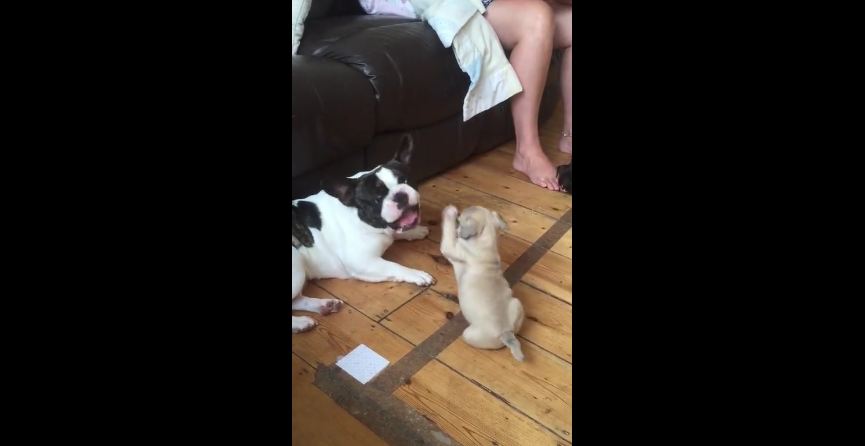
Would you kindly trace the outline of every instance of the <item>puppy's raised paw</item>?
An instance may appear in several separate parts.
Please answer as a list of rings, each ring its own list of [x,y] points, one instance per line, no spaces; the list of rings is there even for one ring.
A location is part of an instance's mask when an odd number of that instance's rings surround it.
[[[452,219],[456,217],[458,213],[458,209],[454,206],[452,205],[448,205],[448,206],[444,208],[442,213],[443,217],[448,219]]]

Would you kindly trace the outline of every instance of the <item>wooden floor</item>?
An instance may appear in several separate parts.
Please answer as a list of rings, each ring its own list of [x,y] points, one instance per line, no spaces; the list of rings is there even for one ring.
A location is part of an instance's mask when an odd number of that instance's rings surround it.
[[[450,315],[460,312],[458,304],[445,296],[457,294],[452,268],[439,251],[441,209],[451,203],[462,209],[471,205],[481,205],[499,212],[509,222],[509,230],[500,237],[500,255],[507,268],[572,207],[571,195],[542,190],[511,168],[514,146],[508,143],[421,184],[422,222],[431,228],[428,240],[396,242],[385,255],[387,259],[431,273],[438,283],[426,288],[404,283],[367,283],[349,280],[321,280],[307,284],[303,294],[315,297],[336,297],[348,304],[338,313],[326,316],[310,315],[320,322],[314,330],[292,336],[292,439],[304,445],[386,445],[372,430],[345,411],[312,383],[318,364],[330,365],[362,342],[394,364],[444,324]],[[474,349],[457,339],[392,394],[410,405],[462,445],[560,445],[572,443],[572,326],[572,232],[570,228],[528,271],[513,288],[515,296],[522,301],[527,318],[519,335],[527,361],[516,363],[507,349],[488,351]],[[571,157],[555,150],[561,125],[561,107],[542,128],[542,141],[555,165],[568,163]]]

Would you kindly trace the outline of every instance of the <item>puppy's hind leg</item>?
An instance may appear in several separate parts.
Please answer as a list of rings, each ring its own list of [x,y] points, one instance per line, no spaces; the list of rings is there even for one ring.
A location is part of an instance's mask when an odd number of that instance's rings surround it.
[[[521,344],[515,335],[521,328],[524,318],[524,311],[521,303],[517,298],[512,298],[509,302],[507,308],[508,317],[512,327],[514,327],[512,331],[506,331],[499,337],[502,341],[510,350],[515,359],[520,362],[524,361],[524,355],[521,349]]]
[[[524,319],[524,310],[522,305],[520,301],[516,298],[512,298],[508,304],[507,308],[509,321],[510,321],[513,328],[513,333],[518,333],[523,323]]]
[[[463,332],[462,336],[465,342],[474,347],[484,349],[498,349],[503,347],[504,343],[496,335],[491,335],[485,331],[478,328],[478,327],[469,325]]]

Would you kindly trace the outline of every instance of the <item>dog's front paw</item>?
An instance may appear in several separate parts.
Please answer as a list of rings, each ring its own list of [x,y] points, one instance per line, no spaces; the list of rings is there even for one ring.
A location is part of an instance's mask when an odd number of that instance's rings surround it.
[[[458,213],[458,209],[455,206],[451,205],[448,205],[448,206],[444,208],[442,212],[443,218],[448,219],[455,219]]]
[[[415,237],[412,239],[418,240],[426,238],[429,234],[430,230],[427,226],[417,226],[415,229]]]
[[[313,319],[307,316],[303,316],[299,317],[292,316],[292,334],[308,331],[317,325],[317,322]]]
[[[322,301],[319,313],[323,315],[334,313],[340,310],[342,305],[342,301],[335,299],[322,299]]]
[[[429,274],[423,271],[417,270],[412,270],[412,275],[405,281],[415,284],[419,286],[427,286],[435,284],[436,282],[435,278]]]

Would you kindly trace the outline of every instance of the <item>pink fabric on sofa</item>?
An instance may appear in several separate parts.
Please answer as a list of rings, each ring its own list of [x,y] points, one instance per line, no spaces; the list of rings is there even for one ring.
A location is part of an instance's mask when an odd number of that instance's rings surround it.
[[[416,15],[412,6],[408,0],[360,0],[359,2],[367,14],[376,15],[395,15],[410,18],[416,18]]]

